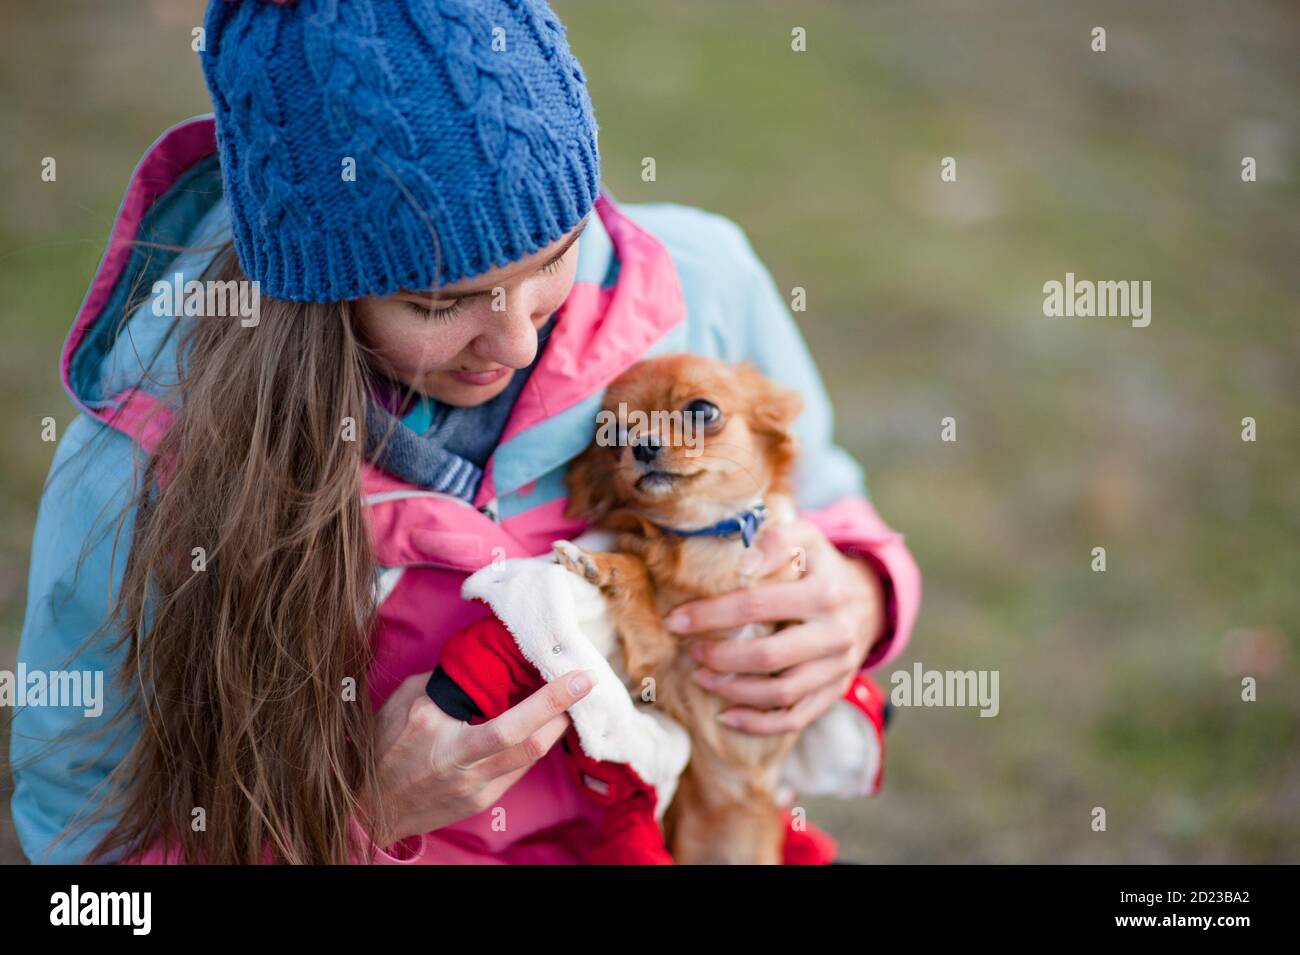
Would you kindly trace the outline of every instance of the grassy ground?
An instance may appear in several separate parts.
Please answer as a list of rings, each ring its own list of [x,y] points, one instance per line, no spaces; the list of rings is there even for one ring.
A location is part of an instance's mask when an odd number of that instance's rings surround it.
[[[886,792],[872,803],[811,802],[810,817],[840,836],[846,856],[868,861],[1297,861],[1300,857],[1299,535],[1300,531],[1299,272],[1300,14],[1282,2],[875,4],[663,0],[657,3],[558,2],[589,76],[599,115],[606,179],[621,201],[671,200],[706,207],[739,221],[783,288],[807,288],[809,310],[799,317],[836,400],[839,438],[868,464],[876,505],[907,537],[926,575],[925,607],[910,650],[896,665],[1001,671],[1001,714],[989,720],[959,709],[904,709],[891,727]],[[0,172],[11,186],[0,214],[0,403],[5,461],[0,509],[0,668],[11,664],[21,622],[30,531],[52,448],[39,439],[41,416],[72,417],[55,375],[57,351],[98,257],[131,166],[159,129],[208,106],[189,40],[196,2],[65,2],[60,17],[33,0],[10,3],[7,56],[0,58]],[[1041,286],[1070,270],[1081,278],[1151,280],[1154,319],[1144,330],[1118,319],[1045,319]],[[0,859],[17,859],[5,799],[0,805]],[[40,158],[58,158],[58,184],[39,182]],[[1258,703],[1240,702],[1242,675],[1259,679]],[[942,156],[958,159],[956,183],[938,181]],[[1240,158],[1257,158],[1259,181],[1241,182]],[[1095,25],[1108,28],[1108,52],[1088,49]],[[807,29],[807,53],[790,51],[791,27]],[[940,419],[957,419],[957,442],[939,441]],[[1258,442],[1239,440],[1244,416],[1258,420]],[[1107,573],[1089,570],[1095,546],[1107,548]],[[1091,809],[1107,809],[1107,832],[1090,831]],[[656,158],[657,182],[640,181],[641,159]]]

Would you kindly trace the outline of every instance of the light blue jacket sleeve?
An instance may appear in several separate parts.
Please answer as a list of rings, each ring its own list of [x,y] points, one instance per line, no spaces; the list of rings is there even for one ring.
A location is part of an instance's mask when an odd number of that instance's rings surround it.
[[[14,776],[12,815],[22,849],[33,862],[80,863],[114,822],[111,814],[68,837],[57,839],[69,823],[94,809],[104,795],[103,780],[125,755],[139,725],[128,719],[103,732],[122,705],[122,694],[114,683],[124,649],[109,649],[117,634],[107,630],[86,643],[108,617],[111,591],[117,595],[129,549],[134,513],[128,514],[119,537],[116,525],[133,487],[134,444],[125,436],[81,413],[68,427],[58,447],[39,509],[31,557],[26,611],[17,661],[27,674],[55,670],[81,672],[83,686],[100,687],[98,704],[89,695],[74,706],[32,705],[15,708],[10,752]]]
[[[804,398],[805,407],[795,426],[801,449],[795,479],[798,506],[806,511],[824,508],[848,496],[868,497],[864,471],[852,455],[833,441],[833,406],[818,369],[785,299],[765,265],[761,262],[742,230],[724,219],[736,247],[735,258],[741,271],[737,284],[742,300],[737,317],[741,326],[734,359],[750,361],[772,379],[798,391]]]

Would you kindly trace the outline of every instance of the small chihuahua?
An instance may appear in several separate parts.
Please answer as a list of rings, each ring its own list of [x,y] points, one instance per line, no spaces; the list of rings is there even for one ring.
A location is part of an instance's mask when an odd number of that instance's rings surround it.
[[[786,827],[776,795],[780,769],[798,736],[756,736],[726,727],[716,719],[727,703],[690,678],[696,665],[688,650],[695,639],[747,639],[767,635],[785,625],[751,624],[739,629],[676,637],[665,628],[663,616],[685,602],[753,585],[757,581],[741,573],[742,562],[766,527],[793,520],[792,476],[797,450],[791,426],[803,407],[799,393],[772,383],[752,366],[687,355],[670,355],[639,362],[613,382],[606,392],[601,417],[635,425],[598,431],[597,440],[576,459],[568,472],[569,514],[617,535],[615,552],[587,552],[566,541],[554,545],[557,561],[599,587],[608,603],[633,688],[652,676],[657,704],[689,731],[692,756],[664,820],[666,843],[678,863],[780,864]],[[767,579],[791,579],[798,576],[792,563]]]

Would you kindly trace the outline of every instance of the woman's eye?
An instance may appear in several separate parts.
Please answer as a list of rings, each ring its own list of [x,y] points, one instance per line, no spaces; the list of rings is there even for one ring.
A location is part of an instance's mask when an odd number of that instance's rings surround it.
[[[698,399],[691,401],[683,410],[688,414],[696,417],[699,422],[705,425],[715,424],[720,421],[722,414],[720,408],[715,404],[704,399]]]
[[[565,256],[556,259],[542,267],[540,271],[544,273],[553,273],[559,270],[564,260]]]
[[[461,309],[461,300],[457,300],[448,306],[433,308],[412,300],[406,300],[404,304],[424,319],[446,320]]]

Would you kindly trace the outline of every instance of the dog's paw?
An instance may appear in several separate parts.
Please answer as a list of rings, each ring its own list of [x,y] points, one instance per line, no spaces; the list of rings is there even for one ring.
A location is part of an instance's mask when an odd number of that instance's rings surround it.
[[[595,584],[599,580],[600,574],[596,563],[592,557],[580,548],[568,541],[558,541],[553,544],[553,553],[556,561],[570,571]]]

